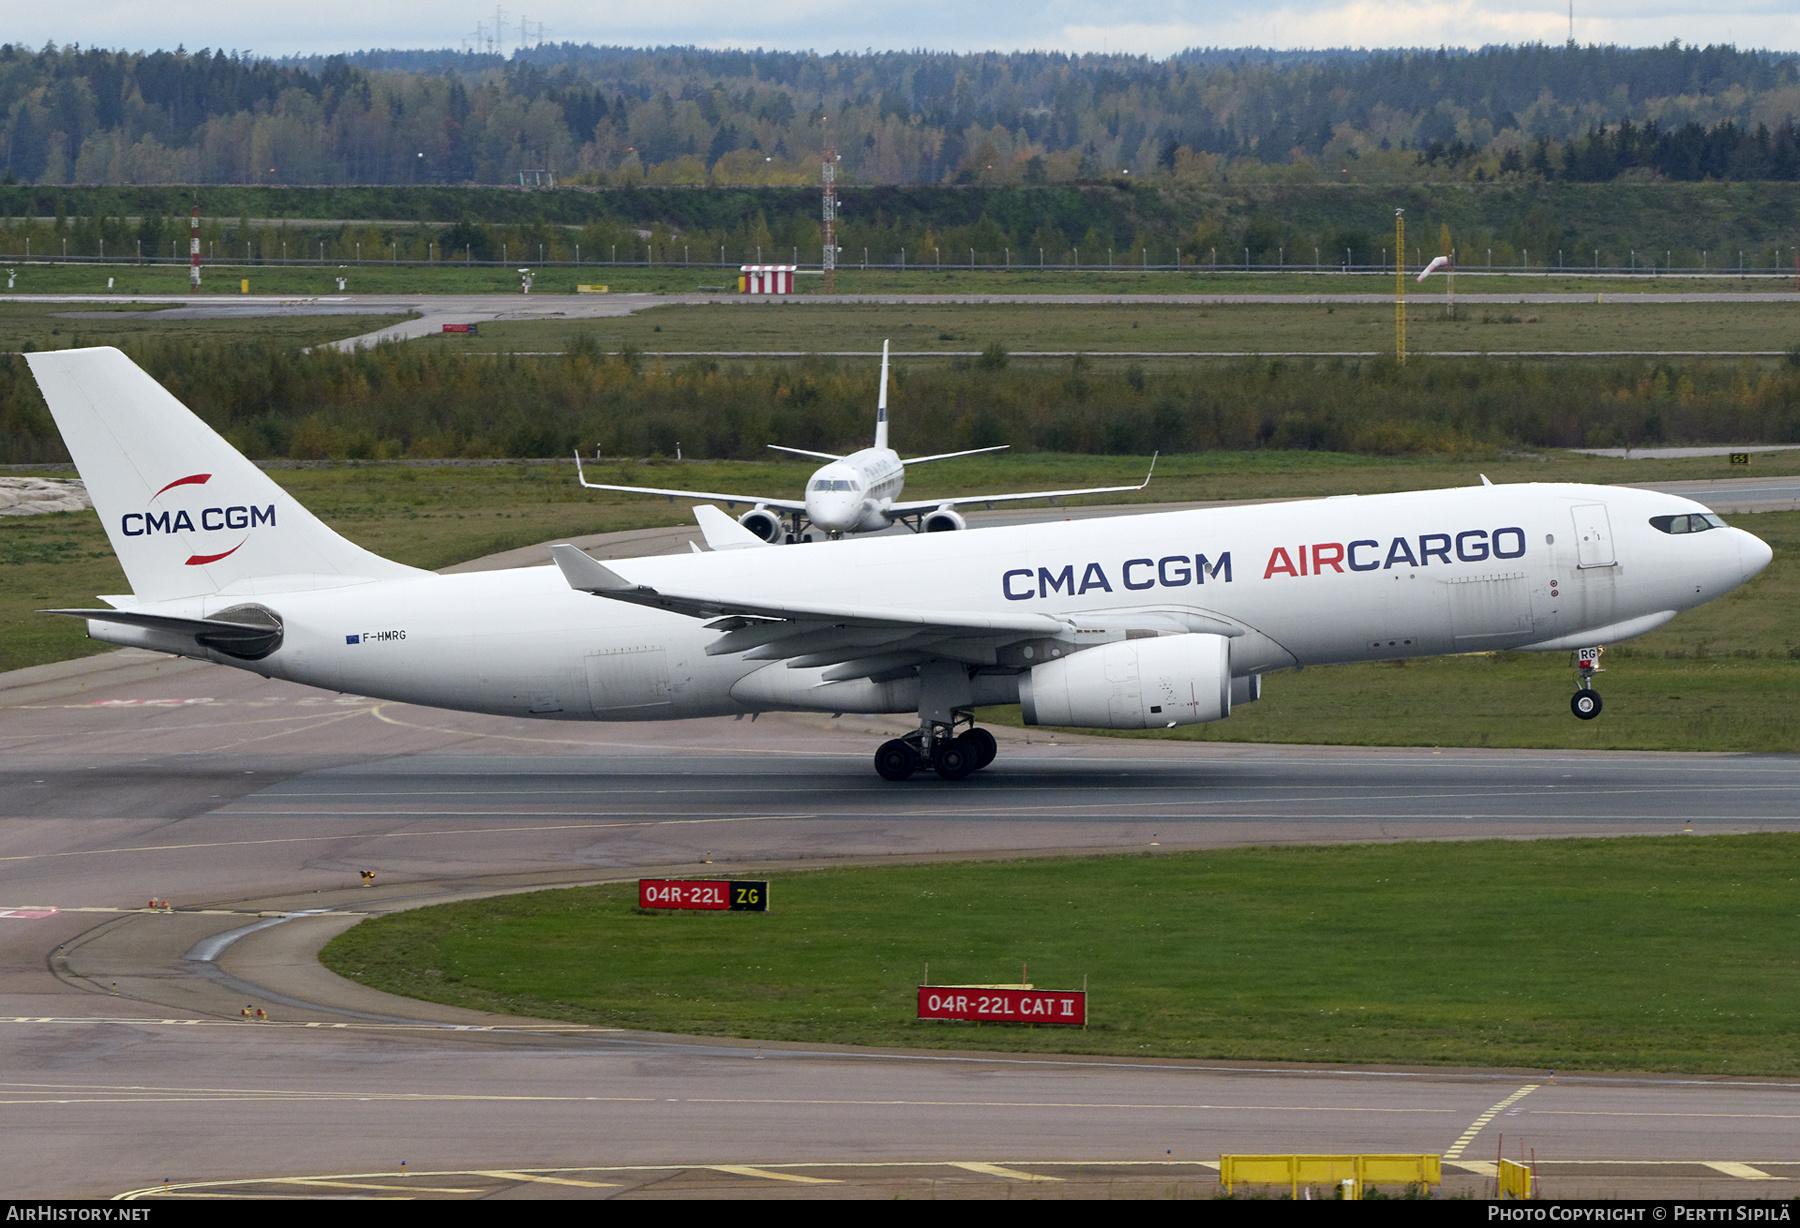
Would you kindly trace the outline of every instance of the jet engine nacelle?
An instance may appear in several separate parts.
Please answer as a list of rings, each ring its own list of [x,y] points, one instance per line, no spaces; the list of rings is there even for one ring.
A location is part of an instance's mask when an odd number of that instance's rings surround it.
[[[931,512],[923,518],[922,528],[925,533],[932,533],[950,531],[961,531],[967,529],[967,523],[964,517],[952,508],[944,507]]]
[[[755,507],[738,518],[738,523],[767,543],[778,544],[782,541],[785,532],[780,516],[763,507]]]
[[[1228,637],[1212,634],[1194,633],[1132,640],[1094,647],[1034,668],[1020,679],[1020,698],[1025,724],[1121,729],[1137,729],[1201,723],[1224,718],[1230,714],[1233,691]]]

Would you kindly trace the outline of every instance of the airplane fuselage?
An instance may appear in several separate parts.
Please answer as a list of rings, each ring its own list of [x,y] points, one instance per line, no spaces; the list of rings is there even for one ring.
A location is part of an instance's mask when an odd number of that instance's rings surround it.
[[[816,526],[830,533],[861,533],[877,531],[890,527],[892,523],[882,512],[899,498],[904,486],[904,464],[894,449],[870,446],[820,468],[809,478],[805,499],[807,518]]]
[[[1736,587],[1768,563],[1767,545],[1734,528],[1671,535],[1651,522],[1706,510],[1678,496],[1625,488],[1535,484],[1469,488],[1023,525],[947,535],[868,538],[823,550],[746,551],[647,558],[613,564],[630,581],[668,591],[718,591],[918,610],[1046,613],[1071,620],[1069,652],[1129,634],[1105,629],[1128,613],[1163,612],[1230,639],[1230,672],[1240,677],[1297,666],[1518,648],[1580,639],[1626,639]],[[902,712],[917,706],[919,680],[821,683],[821,670],[705,652],[720,633],[685,615],[605,600],[572,589],[555,566],[457,575],[422,574],[305,592],[229,593],[154,607],[200,618],[252,599],[277,612],[286,630],[281,648],[260,661],[212,658],[273,677],[379,698],[515,716],[612,720],[670,719],[778,709]],[[1029,646],[982,667],[974,682],[977,703],[1015,702],[1018,676],[1034,664]],[[158,633],[90,622],[96,637],[155,649]]]

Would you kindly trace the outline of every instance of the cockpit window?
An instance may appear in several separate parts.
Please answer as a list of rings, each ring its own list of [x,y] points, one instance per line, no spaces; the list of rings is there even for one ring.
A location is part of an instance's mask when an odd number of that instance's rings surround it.
[[[832,481],[828,479],[818,479],[813,482],[811,489],[816,492],[829,491],[832,489]]]
[[[1711,529],[1726,527],[1725,523],[1719,516],[1709,513],[1651,517],[1649,522],[1653,528],[1668,534],[1677,535],[1702,532]]]

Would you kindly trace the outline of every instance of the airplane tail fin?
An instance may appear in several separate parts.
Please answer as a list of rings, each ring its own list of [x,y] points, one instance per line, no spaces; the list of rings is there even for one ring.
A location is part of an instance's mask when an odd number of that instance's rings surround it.
[[[226,593],[238,595],[330,587],[417,573],[358,547],[328,528],[119,350],[108,347],[26,354],[26,359],[137,597],[147,602]]]
[[[887,401],[889,358],[889,342],[884,339],[879,391],[877,421],[873,447],[880,449],[888,448],[888,430]]]

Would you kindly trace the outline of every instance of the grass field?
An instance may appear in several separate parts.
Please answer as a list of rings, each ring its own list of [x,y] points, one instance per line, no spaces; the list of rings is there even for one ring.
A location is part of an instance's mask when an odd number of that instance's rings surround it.
[[[332,970],[383,990],[457,1005],[610,1026],[788,1041],[1231,1059],[1653,1070],[1737,1075],[1800,1075],[1792,986],[1800,964],[1800,924],[1792,905],[1800,871],[1800,836],[1779,835],[1249,848],[1197,854],[939,864],[787,874],[772,881],[770,914],[640,913],[633,883],[516,895],[392,914],[363,923],[328,944],[321,958]],[[1089,1030],[918,1023],[913,996],[929,962],[931,984],[1016,982],[1024,965],[1042,988],[1091,988]]]
[[[1139,270],[1126,267],[1037,270],[1029,267],[929,270],[924,268],[840,266],[836,285],[840,294],[1049,294],[1123,294],[1220,293],[1241,294],[1392,294],[1393,271],[1352,273],[1219,270]],[[235,264],[211,261],[203,266],[203,293],[212,296],[237,295],[245,278],[252,294],[336,295],[336,277],[345,276],[350,294],[421,294],[518,293],[520,268],[534,267],[530,260],[492,266],[396,265],[372,259],[361,264]],[[1512,293],[1673,291],[1773,293],[1795,289],[1795,279],[1789,275],[1740,277],[1666,277],[1610,271],[1595,275],[1561,275],[1536,269],[1531,274],[1460,272],[1458,293]],[[107,278],[114,279],[114,294],[186,294],[189,271],[185,265],[28,263],[0,256],[0,269],[16,269],[15,294],[107,293]],[[690,294],[706,286],[735,288],[737,266],[677,264],[549,266],[538,269],[532,294],[574,294],[578,284],[605,284],[614,292]],[[801,277],[800,293],[818,293],[819,277]],[[1442,280],[1434,277],[1421,291],[1441,292]]]
[[[884,339],[903,351],[972,351],[997,343],[1011,350],[1066,351],[1393,352],[1394,314],[1391,305],[1228,305],[1054,306],[999,304],[781,306],[747,303],[740,305],[667,305],[620,318],[483,323],[480,335],[437,336],[414,343],[488,351],[561,349],[573,336],[592,336],[612,350],[628,343],[647,351],[763,351],[879,350]],[[1622,350],[1787,351],[1800,345],[1800,322],[1791,303],[1721,303],[1653,304],[1592,302],[1523,306],[1461,305],[1457,320],[1446,320],[1442,306],[1415,306],[1409,314],[1408,351],[1607,351]]]

